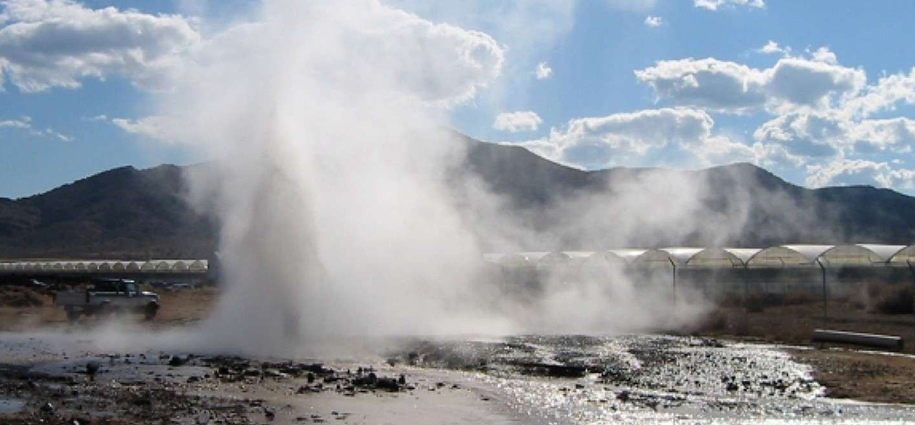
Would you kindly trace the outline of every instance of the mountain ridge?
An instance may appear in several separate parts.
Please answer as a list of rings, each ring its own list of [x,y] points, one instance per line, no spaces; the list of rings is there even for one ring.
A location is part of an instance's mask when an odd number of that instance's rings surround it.
[[[577,196],[602,197],[611,207],[615,190],[630,181],[652,173],[667,173],[671,178],[700,180],[709,187],[700,202],[697,214],[707,214],[710,220],[726,220],[739,214],[746,222],[722,241],[699,231],[673,236],[651,229],[627,243],[642,246],[768,246],[789,243],[840,243],[845,242],[910,244],[915,242],[915,217],[905,211],[915,211],[915,198],[890,190],[864,186],[855,186],[809,189],[789,183],[766,169],[744,162],[689,171],[621,167],[595,171],[584,171],[551,162],[521,147],[499,145],[462,137],[468,145],[465,161],[458,171],[479,178],[491,192],[508,200],[511,208],[546,232],[553,228],[555,220],[547,215],[550,209]],[[214,219],[198,214],[186,201],[182,173],[200,165],[178,166],[165,164],[143,170],[128,166],[114,168],[32,196],[16,199],[0,198],[0,258],[122,257],[126,258],[207,256],[217,247],[218,227]],[[596,235],[592,240],[558,237],[543,249],[567,249],[601,245]]]

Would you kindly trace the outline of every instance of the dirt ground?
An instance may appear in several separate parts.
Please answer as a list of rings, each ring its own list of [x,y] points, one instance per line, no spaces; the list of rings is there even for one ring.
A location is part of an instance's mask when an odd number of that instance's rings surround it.
[[[824,321],[822,302],[772,306],[752,308],[748,311],[741,307],[722,307],[709,315],[705,322],[695,332],[703,335],[752,339],[775,343],[804,345],[809,343],[814,328],[898,336],[903,337],[904,345],[903,353],[915,354],[915,317],[911,314],[898,314],[894,315],[869,313],[855,306],[851,303],[830,302],[828,306],[828,319]]]
[[[788,349],[794,358],[813,367],[816,379],[827,388],[828,395],[837,398],[847,398],[865,401],[915,404],[915,358],[868,351],[814,348],[809,350]],[[813,329],[823,327],[822,304],[813,304],[770,306],[750,312],[740,308],[721,309],[711,315],[702,328],[691,331],[695,334],[748,342],[759,342],[807,346]],[[53,306],[51,290],[0,286],[0,331],[22,331],[41,326],[69,326],[64,312]],[[203,319],[212,311],[218,294],[215,287],[175,290],[157,289],[162,306],[156,318],[145,324],[154,330],[191,324]],[[829,328],[852,331],[904,335],[906,352],[915,352],[915,340],[911,336],[914,318],[910,315],[883,315],[865,314],[853,306],[832,302]],[[81,323],[90,326],[95,318],[80,318]],[[141,316],[124,319],[144,323]]]
[[[827,396],[834,398],[845,398],[875,402],[915,404],[915,358],[904,356],[835,349],[821,350],[790,350],[793,357],[803,363],[811,365],[814,369],[814,378],[827,389]]]
[[[14,286],[0,286],[0,331],[23,331],[39,326],[67,326],[68,321],[63,310],[53,306],[53,290],[40,288],[36,289]],[[161,307],[155,319],[146,324],[153,329],[194,323],[208,316],[214,307],[218,290],[214,287],[171,289],[155,289],[140,287],[144,290],[152,290],[160,296]],[[80,323],[90,324],[97,319],[90,317],[79,318]],[[130,315],[123,319],[142,322],[141,315]]]

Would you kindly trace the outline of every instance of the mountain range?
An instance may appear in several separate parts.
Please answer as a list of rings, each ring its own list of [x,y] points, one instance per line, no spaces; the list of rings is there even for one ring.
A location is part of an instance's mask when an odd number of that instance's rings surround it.
[[[681,171],[641,168],[615,168],[597,171],[582,171],[548,161],[520,147],[491,144],[460,137],[467,146],[466,159],[453,172],[463,177],[471,176],[487,186],[488,191],[506,200],[506,209],[527,221],[528,225],[550,236],[539,249],[602,249],[626,246],[640,247],[720,245],[724,246],[761,247],[790,243],[866,243],[915,244],[915,198],[887,189],[859,186],[809,189],[791,184],[755,165],[741,163],[693,171]],[[190,167],[205,167],[205,164],[185,167],[166,165],[140,170],[128,166],[109,170],[34,196],[13,200],[0,197],[0,258],[146,258],[208,257],[217,247],[218,227],[214,219],[197,213],[185,200],[182,175]],[[631,222],[632,210],[619,205],[621,199],[640,199],[642,188],[632,184],[659,173],[669,182],[694,182],[703,189],[694,193],[688,216],[696,217],[678,228],[677,223],[628,230],[626,240],[607,238],[617,220]],[[560,207],[581,199],[601,201],[580,204],[591,210],[580,213],[601,218],[594,229],[580,223],[569,233],[560,218],[569,211]],[[500,249],[497,243],[484,242],[488,249]],[[635,211],[648,216],[658,211]],[[675,227],[683,231],[670,232]]]

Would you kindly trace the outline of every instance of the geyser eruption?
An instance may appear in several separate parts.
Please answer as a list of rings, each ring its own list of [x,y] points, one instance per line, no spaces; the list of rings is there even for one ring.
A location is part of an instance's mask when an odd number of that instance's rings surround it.
[[[484,277],[483,239],[507,249],[543,246],[563,238],[520,226],[509,208],[478,179],[459,172],[467,146],[442,128],[448,108],[468,101],[500,76],[504,48],[484,33],[431,22],[372,0],[319,1],[267,0],[250,22],[233,27],[208,40],[185,62],[176,89],[161,95],[156,124],[168,139],[197,147],[215,161],[188,176],[192,201],[220,220],[224,294],[213,316],[200,330],[202,348],[257,354],[289,354],[331,335],[625,331],[651,328],[659,314],[680,318],[661,297],[636,295],[625,276],[617,275],[610,289],[599,279],[572,289],[557,277],[535,299],[511,298]],[[593,219],[599,204],[583,197],[555,208],[566,220]],[[644,228],[628,222],[625,227],[606,226],[615,243]],[[644,204],[652,194],[636,190],[628,200]],[[692,212],[687,208],[664,219],[664,227]],[[571,204],[586,214],[565,213]],[[580,232],[583,226],[567,223],[564,227]]]
[[[190,178],[192,197],[220,219],[226,294],[205,330],[216,345],[234,349],[275,351],[330,334],[429,333],[448,322],[459,323],[463,320],[452,303],[471,287],[472,266],[479,263],[480,252],[445,189],[448,168],[462,157],[461,146],[440,128],[442,108],[467,100],[500,73],[503,49],[488,35],[428,21],[373,1],[307,2],[278,0],[265,2],[256,20],[223,33],[205,46],[187,71],[186,84],[163,99],[161,119],[179,130],[171,137],[194,144],[216,159],[213,168]]]

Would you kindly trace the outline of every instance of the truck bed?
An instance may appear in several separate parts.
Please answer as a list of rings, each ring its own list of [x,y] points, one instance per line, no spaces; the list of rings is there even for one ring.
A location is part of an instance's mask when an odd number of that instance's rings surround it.
[[[70,292],[59,292],[55,294],[54,301],[54,306],[83,306],[87,305],[87,292],[82,292],[72,291]]]

